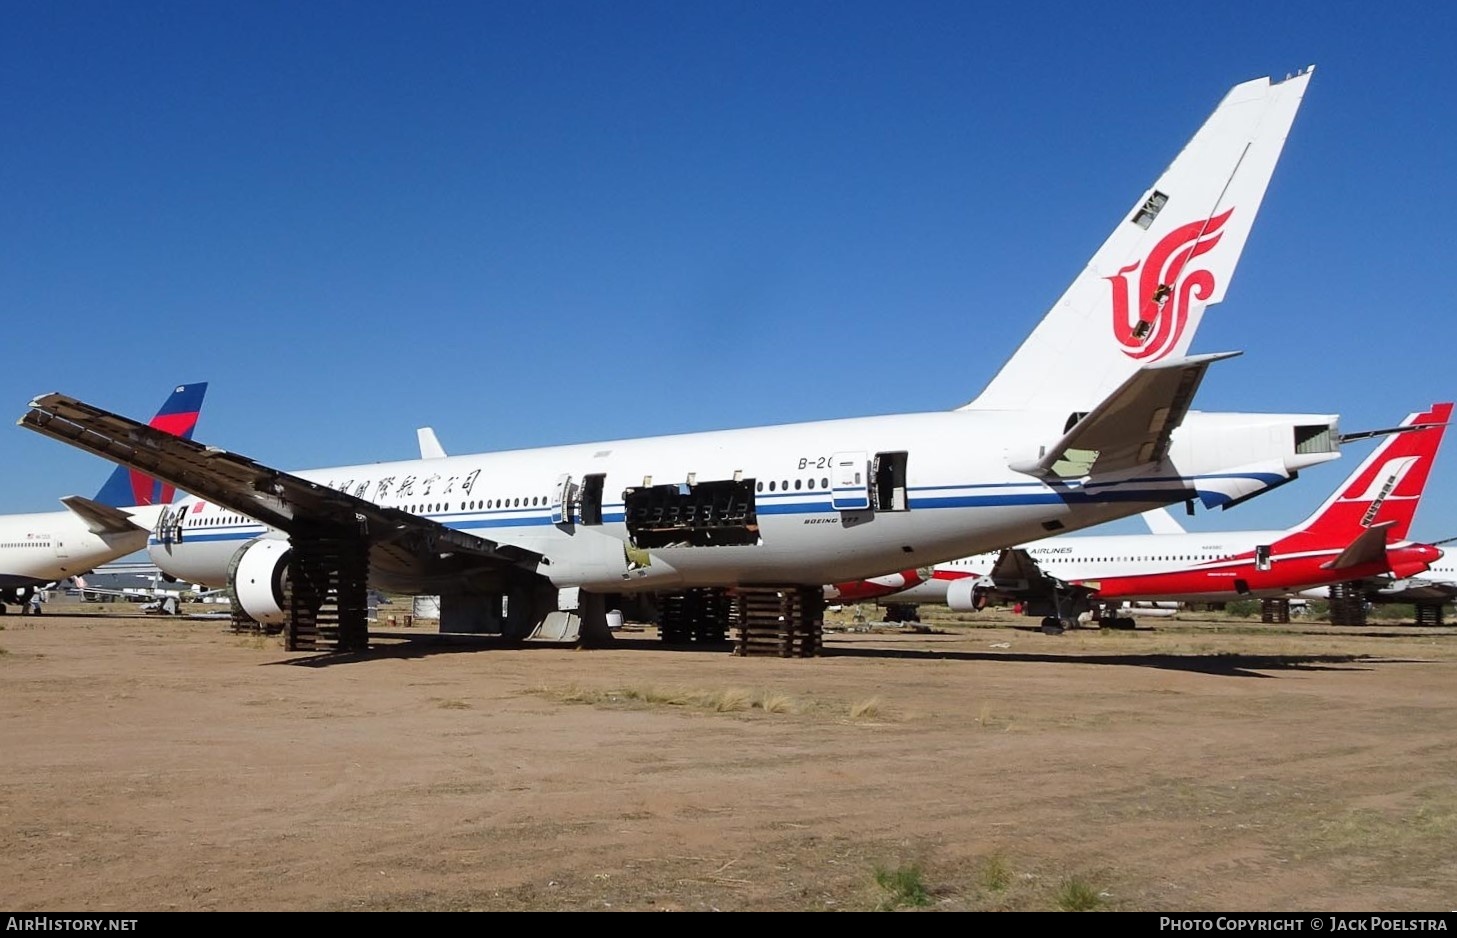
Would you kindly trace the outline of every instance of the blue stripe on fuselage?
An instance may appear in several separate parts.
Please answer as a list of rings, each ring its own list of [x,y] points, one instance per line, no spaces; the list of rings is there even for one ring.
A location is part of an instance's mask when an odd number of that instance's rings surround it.
[[[1155,502],[1167,499],[1170,493],[1168,488],[1131,487],[1130,481],[1070,485],[1064,490],[1049,490],[1041,482],[1027,482],[926,486],[913,488],[908,502],[911,509],[1002,507],[1064,503],[1084,505],[1104,503]],[[544,508],[535,514],[521,516],[519,508],[457,513],[453,515],[431,514],[421,516],[458,530],[468,530],[553,525],[549,510]],[[763,515],[821,514],[835,512],[828,492],[811,496],[806,493],[757,493],[756,512]],[[201,533],[185,529],[182,542],[212,542],[250,539],[264,532],[253,526],[246,529]],[[1284,477],[1270,473],[1223,473],[1197,477],[1194,483],[1204,480],[1245,478],[1271,485]],[[915,493],[986,489],[1008,489],[1018,487],[1036,487],[1037,491],[928,496]],[[1158,482],[1184,483],[1183,477],[1170,476],[1137,480],[1141,486]],[[625,516],[621,511],[604,512],[603,523],[621,523]],[[160,544],[155,538],[149,538],[149,547]],[[1129,486],[1121,491],[1114,486]]]

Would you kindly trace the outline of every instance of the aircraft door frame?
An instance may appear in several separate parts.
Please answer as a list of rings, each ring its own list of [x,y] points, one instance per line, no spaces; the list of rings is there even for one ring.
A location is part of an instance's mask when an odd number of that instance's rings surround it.
[[[840,511],[866,510],[871,507],[868,452],[864,451],[836,452],[832,457],[831,485],[832,509]]]

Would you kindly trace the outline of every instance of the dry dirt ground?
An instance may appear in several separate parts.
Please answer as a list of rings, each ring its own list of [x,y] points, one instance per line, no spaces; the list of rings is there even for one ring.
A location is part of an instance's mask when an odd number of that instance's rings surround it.
[[[1457,631],[1157,622],[1135,631],[1044,636],[1007,616],[946,634],[833,633],[820,660],[738,659],[724,652],[664,650],[648,631],[620,633],[613,649],[516,648],[382,637],[368,654],[338,659],[282,652],[276,640],[234,636],[218,622],[53,614],[0,622],[0,907],[18,910],[406,909],[846,910],[924,904],[926,909],[1451,910],[1457,902]]]

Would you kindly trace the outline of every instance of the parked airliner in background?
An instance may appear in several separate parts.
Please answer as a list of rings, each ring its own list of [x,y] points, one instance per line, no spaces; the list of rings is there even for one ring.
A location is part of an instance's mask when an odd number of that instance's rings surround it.
[[[1162,509],[1149,514],[1162,533],[1050,538],[1020,548],[960,559],[938,565],[904,590],[877,590],[874,582],[841,584],[831,595],[865,598],[875,595],[893,604],[940,603],[959,611],[972,611],[994,601],[1019,602],[1026,614],[1045,617],[1048,630],[1064,627],[1081,612],[1131,602],[1166,601],[1222,602],[1240,598],[1286,598],[1318,585],[1392,575],[1401,579],[1426,570],[1443,555],[1437,547],[1405,540],[1452,411],[1452,403],[1438,403],[1423,413],[1409,415],[1398,431],[1387,437],[1310,517],[1289,530],[1186,533]],[[1112,612],[1103,621],[1130,628],[1132,622]]]
[[[1415,607],[1417,624],[1438,625],[1443,624],[1445,604],[1457,601],[1457,561],[1449,554],[1430,565],[1426,571],[1403,577],[1389,576],[1364,578],[1353,584],[1358,601],[1373,605],[1396,604],[1409,604]],[[1299,598],[1304,599],[1330,600],[1332,587],[1323,586],[1300,591]],[[1355,624],[1365,615],[1363,611],[1343,624]],[[1434,547],[1449,543],[1452,539],[1435,541]]]
[[[1209,364],[1233,354],[1186,355],[1205,308],[1223,298],[1311,74],[1307,71],[1279,82],[1263,78],[1236,85],[1152,188],[1143,191],[1062,297],[976,399],[955,411],[895,415],[285,472],[218,448],[165,438],[132,421],[58,393],[36,398],[21,425],[154,475],[194,494],[162,518],[149,547],[153,562],[181,580],[233,587],[241,609],[258,621],[286,623],[291,635],[309,629],[325,584],[347,598],[348,646],[362,644],[364,587],[441,595],[441,629],[559,636],[606,635],[606,597],[702,589],[822,590],[820,584],[878,575],[1078,529],[1181,501],[1221,507],[1252,497],[1338,455],[1337,419],[1332,415],[1200,413],[1188,409]],[[1004,315],[967,329],[966,342]]]
[[[5,603],[24,604],[36,588],[88,571],[96,566],[146,548],[148,536],[164,506],[173,499],[174,488],[119,465],[93,500],[74,495],[61,499],[67,511],[0,516],[0,613],[5,612]],[[149,425],[160,432],[190,438],[196,424],[207,384],[178,385]]]
[[[1406,577],[1367,577],[1359,584],[1361,600],[1373,604],[1410,604],[1418,607],[1418,624],[1424,624],[1421,613],[1424,608],[1433,614],[1430,624],[1441,624],[1441,607],[1457,599],[1457,561],[1445,558],[1431,564],[1427,570],[1419,574]],[[1300,598],[1326,600],[1331,598],[1330,587],[1318,587],[1298,593]]]

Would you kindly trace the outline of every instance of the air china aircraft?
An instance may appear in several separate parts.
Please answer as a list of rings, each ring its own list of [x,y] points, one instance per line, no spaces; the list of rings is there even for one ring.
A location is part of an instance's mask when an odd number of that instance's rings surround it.
[[[0,614],[5,611],[5,602],[24,605],[36,588],[91,570],[96,566],[146,548],[149,532],[174,494],[173,487],[119,466],[93,500],[73,495],[61,499],[67,511],[0,516]],[[149,425],[157,431],[190,438],[197,421],[207,384],[178,385]]]
[[[161,518],[148,549],[155,564],[181,580],[234,587],[239,609],[262,623],[284,623],[290,647],[310,647],[315,615],[339,615],[339,647],[363,646],[365,587],[441,595],[441,629],[553,638],[606,637],[607,599],[701,589],[803,596],[785,613],[786,627],[814,628],[823,584],[863,578],[1010,545],[1193,499],[1218,507],[1250,498],[1338,455],[1337,419],[1331,415],[1205,413],[1188,410],[1208,365],[1233,353],[1188,356],[1189,345],[1206,307],[1222,300],[1312,72],[1280,80],[1258,79],[1235,86],[1162,176],[1140,195],[1074,282],[977,398],[954,411],[895,415],[284,472],[216,447],[167,439],[135,422],[58,393],[36,398],[21,425],[165,480],[194,495]],[[317,612],[331,591],[338,606]]]
[[[1083,611],[1108,609],[1104,623],[1129,629],[1133,621],[1112,611],[1119,603],[1161,601],[1221,602],[1243,597],[1284,598],[1319,585],[1392,575],[1402,579],[1426,570],[1443,555],[1436,546],[1405,541],[1452,411],[1452,403],[1438,403],[1423,413],[1413,414],[1366,459],[1307,520],[1284,531],[1185,532],[1161,509],[1147,515],[1164,533],[1051,538],[999,553],[988,553],[936,565],[931,572],[913,571],[915,581],[901,591],[868,581],[840,585],[828,593],[859,599],[885,597],[897,604],[940,603],[962,612],[979,609],[992,601],[1021,602],[1025,614],[1044,617],[1043,627],[1051,632],[1065,627]]]

